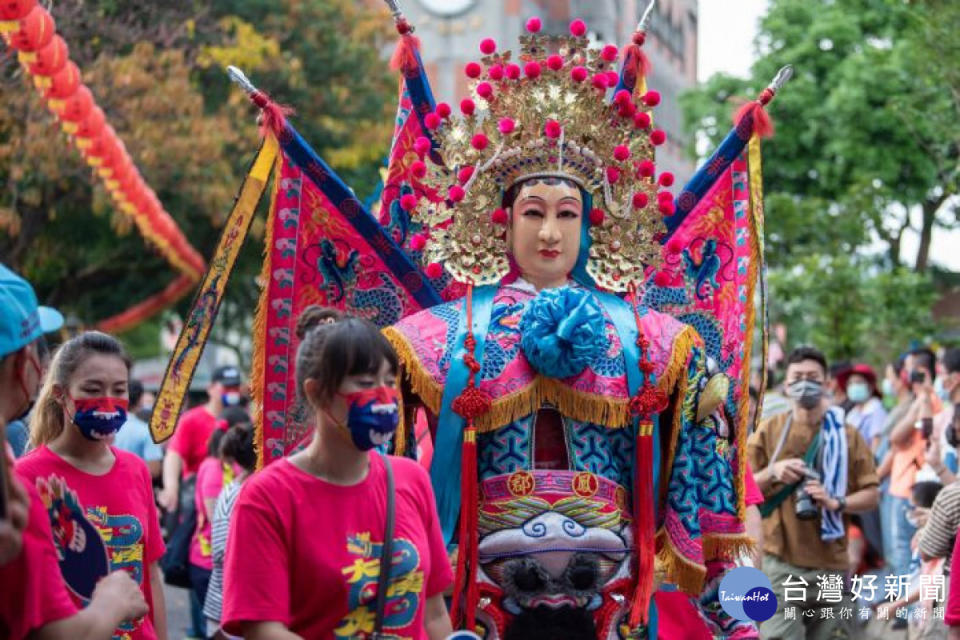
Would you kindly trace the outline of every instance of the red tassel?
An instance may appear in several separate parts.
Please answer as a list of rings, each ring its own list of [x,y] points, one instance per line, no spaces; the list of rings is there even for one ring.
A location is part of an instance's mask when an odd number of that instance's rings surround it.
[[[405,72],[412,69],[416,68],[418,64],[417,53],[420,47],[420,39],[408,32],[401,34],[399,42],[390,59],[390,68],[394,70],[401,70]]]
[[[279,137],[286,125],[286,117],[294,113],[292,107],[279,104],[271,100],[266,94],[261,91],[257,91],[250,95],[250,99],[255,105],[261,109],[260,129],[262,137],[270,133]]]
[[[765,138],[772,137],[774,133],[774,125],[770,116],[764,108],[775,95],[774,91],[769,88],[765,88],[761,93],[757,100],[744,104],[736,113],[734,117],[734,125],[739,126],[741,122],[748,114],[752,114],[753,120],[753,132],[761,138]]]
[[[638,482],[634,489],[635,494],[634,505],[634,527],[636,540],[637,582],[631,607],[629,622],[631,627],[635,628],[640,624],[647,624],[651,598],[653,594],[655,554],[655,529],[653,503],[653,452],[652,423],[648,421],[640,421],[639,426],[636,467],[637,471],[650,470],[650,477],[638,477]]]
[[[651,63],[640,45],[635,42],[623,48],[624,64],[623,74],[625,78],[633,82],[634,88],[639,84],[639,78],[647,76],[651,70]]]

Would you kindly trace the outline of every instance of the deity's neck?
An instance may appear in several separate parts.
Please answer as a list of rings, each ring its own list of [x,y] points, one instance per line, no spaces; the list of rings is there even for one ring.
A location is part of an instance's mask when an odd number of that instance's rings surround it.
[[[536,293],[544,289],[554,288],[564,286],[571,282],[570,278],[566,278],[561,281],[551,282],[535,282],[528,279],[521,275],[511,286],[533,293]]]

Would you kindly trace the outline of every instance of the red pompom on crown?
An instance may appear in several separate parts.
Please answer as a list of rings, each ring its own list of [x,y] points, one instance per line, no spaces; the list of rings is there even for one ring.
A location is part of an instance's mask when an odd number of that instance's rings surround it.
[[[428,278],[435,279],[440,278],[443,274],[443,267],[438,263],[434,262],[427,265],[425,269],[425,272]]]
[[[666,133],[662,130],[657,129],[650,133],[650,140],[653,145],[658,146],[663,144],[666,140]]]
[[[540,17],[532,17],[527,20],[526,25],[526,30],[531,33],[538,33],[542,27],[542,23]]]
[[[598,226],[602,224],[604,220],[605,214],[603,210],[599,208],[593,208],[589,214],[589,220],[592,226]]]
[[[469,62],[465,67],[465,72],[466,76],[473,79],[477,78],[481,75],[482,71],[482,67],[479,63],[475,62]]]
[[[426,174],[427,168],[425,163],[419,160],[413,162],[410,166],[410,171],[413,176],[417,178],[423,178]]]
[[[486,38],[481,41],[479,47],[482,54],[488,55],[493,54],[496,50],[496,42],[491,38]]]
[[[544,126],[544,132],[547,137],[554,138],[558,138],[562,131],[561,125],[555,120],[548,120]]]
[[[407,212],[413,211],[416,208],[418,200],[416,196],[412,194],[404,194],[400,199],[400,208]]]
[[[580,19],[574,19],[570,24],[569,28],[572,35],[576,37],[581,37],[585,35],[586,31],[586,25],[584,21]]]

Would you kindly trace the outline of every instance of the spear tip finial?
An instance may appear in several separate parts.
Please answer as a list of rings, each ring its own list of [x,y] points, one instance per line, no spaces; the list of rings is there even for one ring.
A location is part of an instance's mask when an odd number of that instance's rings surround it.
[[[229,65],[226,70],[228,75],[232,81],[239,85],[246,93],[253,94],[257,92],[257,89],[241,69],[235,66]]]
[[[778,72],[769,86],[775,92],[780,90],[792,77],[794,73],[794,67],[789,64],[782,67]]]
[[[656,4],[656,0],[650,0],[642,15],[640,20],[637,25],[636,31],[641,31],[645,30],[648,23],[653,10]]]

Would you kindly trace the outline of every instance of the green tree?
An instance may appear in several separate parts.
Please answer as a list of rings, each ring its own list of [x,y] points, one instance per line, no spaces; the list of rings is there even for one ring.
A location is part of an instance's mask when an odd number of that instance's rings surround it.
[[[192,243],[205,258],[210,256],[248,163],[258,144],[254,112],[242,92],[230,85],[222,66],[237,63],[280,102],[296,106],[295,125],[361,195],[374,188],[391,133],[390,112],[396,81],[379,54],[392,36],[389,15],[348,0],[258,0],[131,3],[114,0],[61,0],[51,8],[59,32],[69,44],[71,56],[146,179]],[[114,314],[166,286],[175,273],[114,210],[107,195],[78,154],[67,147],[66,138],[12,55],[0,58],[0,181],[7,187],[0,199],[0,260],[26,275],[35,285],[41,298],[89,324]],[[234,303],[222,334],[239,335],[255,309],[263,227],[262,215],[240,257],[226,297]],[[181,312],[189,305],[189,298],[177,305]]]
[[[900,246],[912,212],[920,215],[920,248],[912,267],[921,272],[927,268],[933,228],[957,225],[956,191],[960,142],[960,86],[955,66],[942,63],[957,54],[960,29],[960,11],[953,2],[906,3],[899,0],[772,0],[768,14],[762,20],[756,45],[759,55],[747,80],[718,75],[683,98],[686,121],[716,143],[729,129],[729,114],[737,101],[755,96],[785,63],[794,64],[796,74],[770,108],[777,125],[776,139],[765,146],[764,176],[767,194],[768,257],[772,265],[789,265],[814,251],[829,255],[851,252],[868,245],[875,235],[887,245],[886,257],[889,267],[905,263]]]

